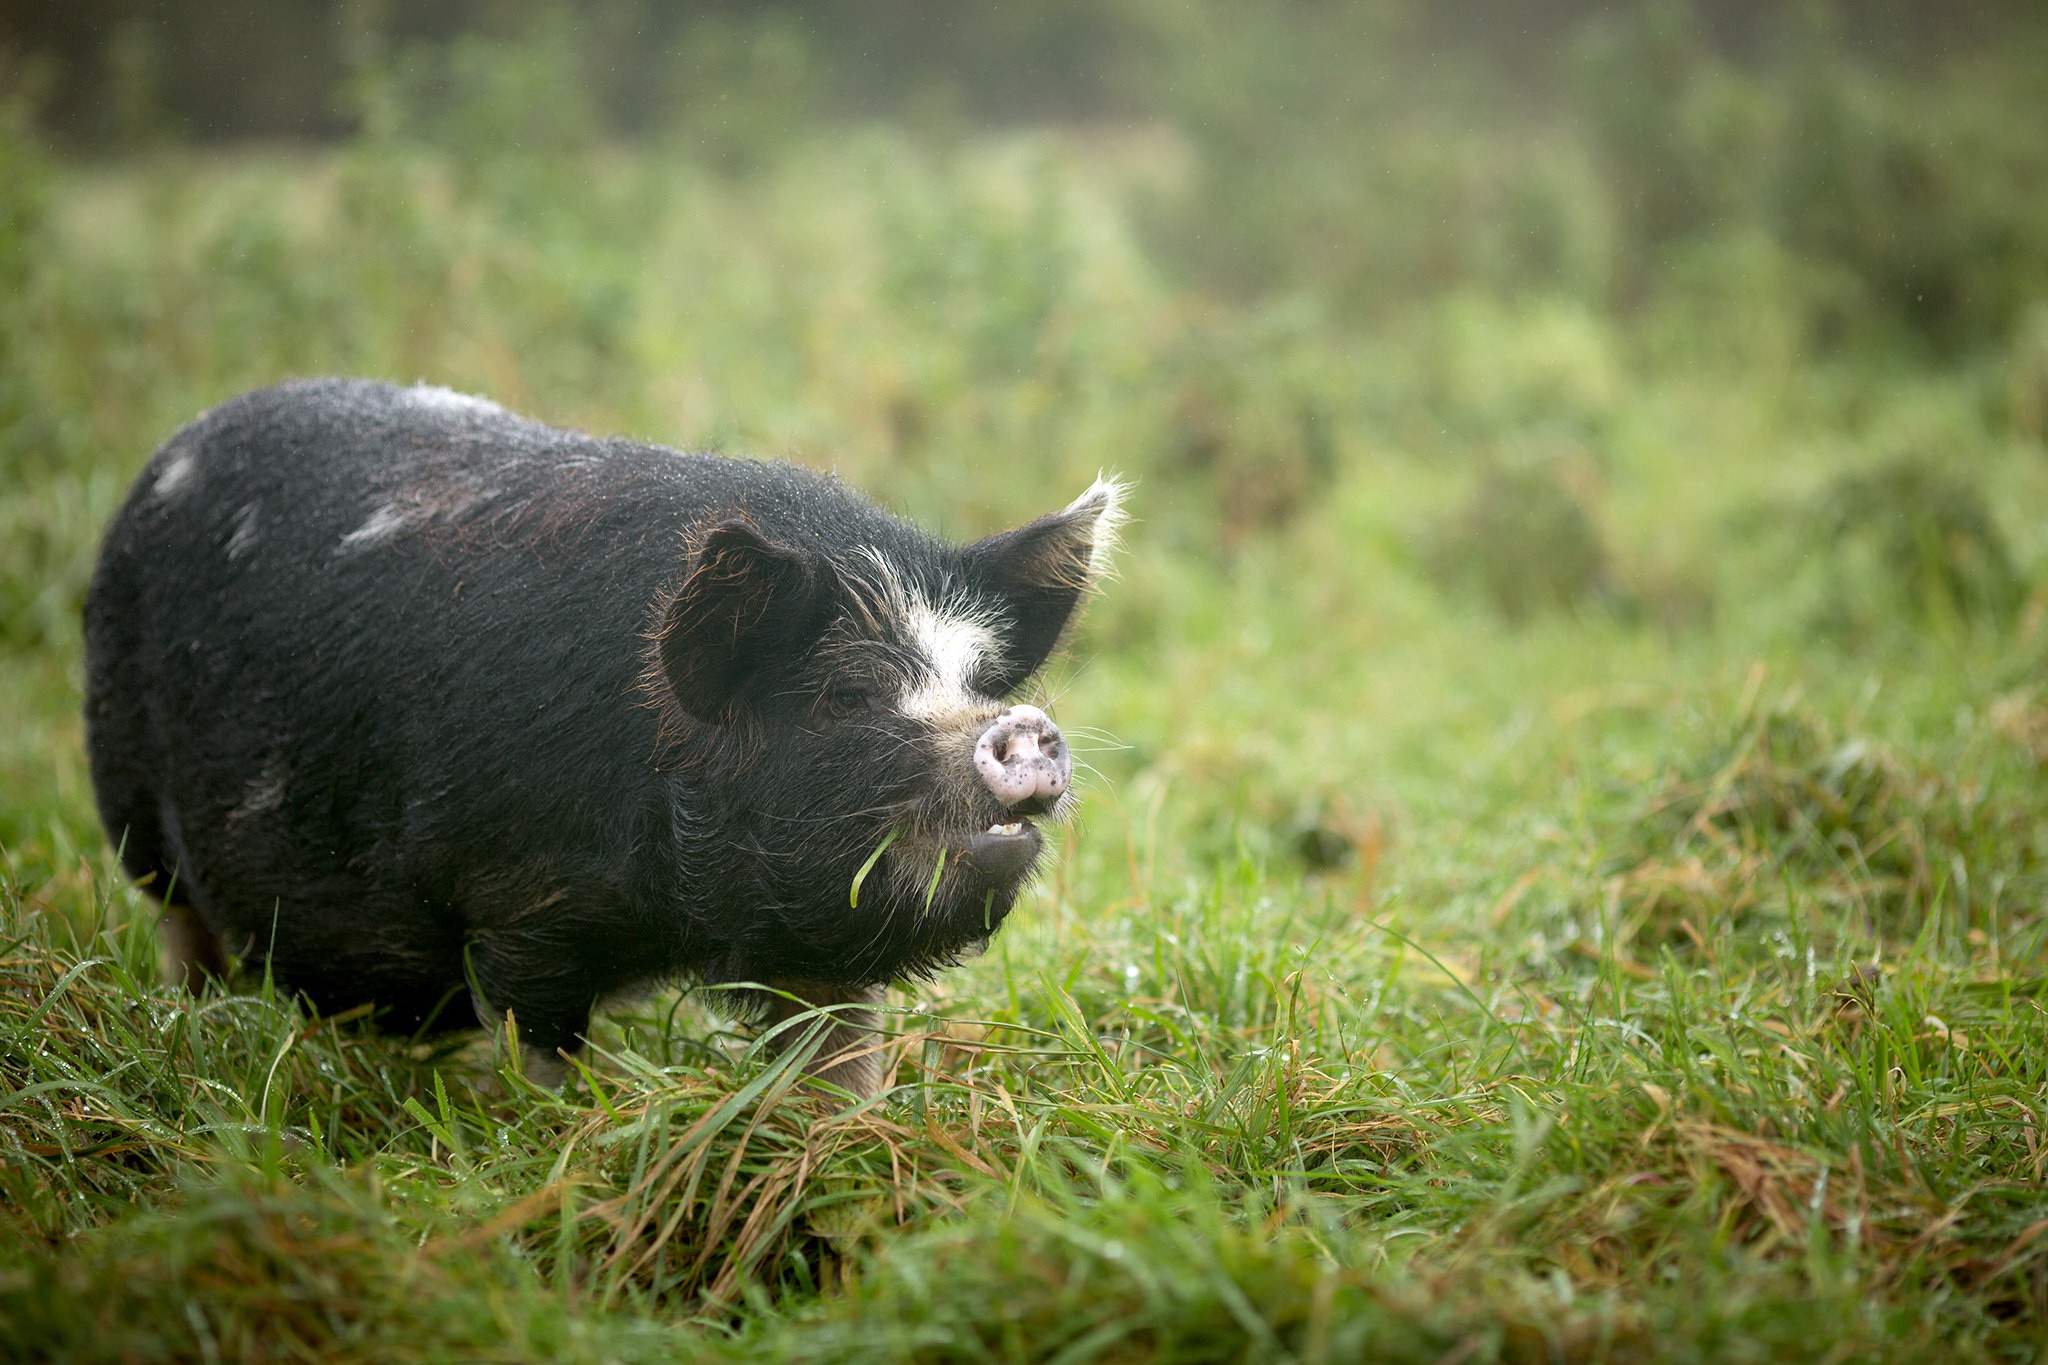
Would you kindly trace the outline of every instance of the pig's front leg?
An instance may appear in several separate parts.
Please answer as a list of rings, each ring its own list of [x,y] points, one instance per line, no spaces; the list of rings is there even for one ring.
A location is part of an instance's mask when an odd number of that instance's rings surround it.
[[[229,957],[220,938],[205,922],[194,907],[184,900],[174,897],[164,904],[159,926],[162,977],[167,985],[180,986],[196,994],[202,990],[207,980],[228,981],[230,974]]]
[[[580,1054],[597,992],[586,976],[576,968],[570,948],[539,938],[508,950],[485,935],[471,938],[468,967],[471,1006],[478,1022],[491,1031],[498,1047],[511,1040],[506,1028],[508,1015],[514,1025],[525,1077],[544,1089],[560,1089],[569,1077],[570,1059]]]
[[[883,1077],[885,1054],[879,1043],[879,1015],[876,1008],[882,1004],[886,988],[880,985],[852,989],[808,981],[780,981],[770,983],[779,994],[771,994],[764,1026],[771,1030],[810,1010],[836,1005],[805,1070],[807,1074],[845,1089],[860,1101],[877,1094]],[[776,1045],[783,1050],[801,1044],[817,1030],[819,1020],[791,1024],[776,1036]]]

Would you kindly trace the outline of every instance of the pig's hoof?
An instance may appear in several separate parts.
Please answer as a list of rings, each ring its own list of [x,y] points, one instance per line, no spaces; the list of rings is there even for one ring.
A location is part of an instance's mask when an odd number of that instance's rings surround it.
[[[545,1050],[522,1043],[521,1048],[521,1069],[526,1079],[539,1088],[559,1091],[567,1081],[570,1070],[570,1063],[559,1050]]]
[[[193,907],[180,901],[172,901],[164,906],[159,926],[161,953],[160,968],[165,984],[199,994],[209,979],[226,981],[230,974],[229,959],[219,936],[205,924]]]

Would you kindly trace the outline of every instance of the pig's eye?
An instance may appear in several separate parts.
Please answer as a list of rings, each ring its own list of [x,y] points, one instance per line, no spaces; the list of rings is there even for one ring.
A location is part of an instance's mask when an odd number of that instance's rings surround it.
[[[826,697],[828,707],[836,714],[843,717],[859,714],[870,709],[872,702],[871,694],[864,688],[853,686],[834,688]]]

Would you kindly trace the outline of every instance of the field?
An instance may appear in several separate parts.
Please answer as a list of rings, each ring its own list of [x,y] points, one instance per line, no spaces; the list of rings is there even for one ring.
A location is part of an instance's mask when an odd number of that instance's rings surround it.
[[[1215,56],[1160,118],[999,131],[901,122],[783,126],[762,109],[632,142],[537,103],[554,47],[540,39],[469,51],[469,83],[431,107],[373,83],[364,133],[345,145],[56,155],[18,118],[0,128],[0,1268],[0,1357],[21,1360],[2022,1360],[2048,1341],[2048,200],[2037,43],[1970,70],[1749,77],[1690,53],[1689,96],[1662,122],[1602,92],[1594,43],[1581,104],[1536,122],[1442,98],[1373,141],[1233,141],[1286,52]],[[895,1088],[851,1113],[815,1103],[701,995],[658,994],[605,1015],[586,1072],[557,1095],[496,1071],[486,1042],[423,1043],[308,1014],[255,977],[195,999],[157,985],[151,904],[123,881],[95,817],[81,749],[78,606],[101,527],[153,445],[213,402],[282,377],[328,372],[443,383],[562,425],[817,464],[950,535],[979,535],[1065,503],[1103,469],[1134,480],[1133,521],[1112,582],[1038,695],[1082,742],[1087,800],[1049,871],[985,958],[892,994]],[[1628,177],[1668,162],[1692,179],[1664,202]],[[1630,61],[1663,51],[1655,27],[1608,37]]]

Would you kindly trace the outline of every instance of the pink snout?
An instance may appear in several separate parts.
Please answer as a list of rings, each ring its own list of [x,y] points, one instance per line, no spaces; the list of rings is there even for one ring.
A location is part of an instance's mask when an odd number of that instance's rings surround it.
[[[1000,714],[978,738],[974,758],[976,768],[988,788],[1006,808],[1027,807],[1024,814],[1047,810],[1067,790],[1071,779],[1072,759],[1061,731],[1043,711],[1031,705],[1015,705]]]

